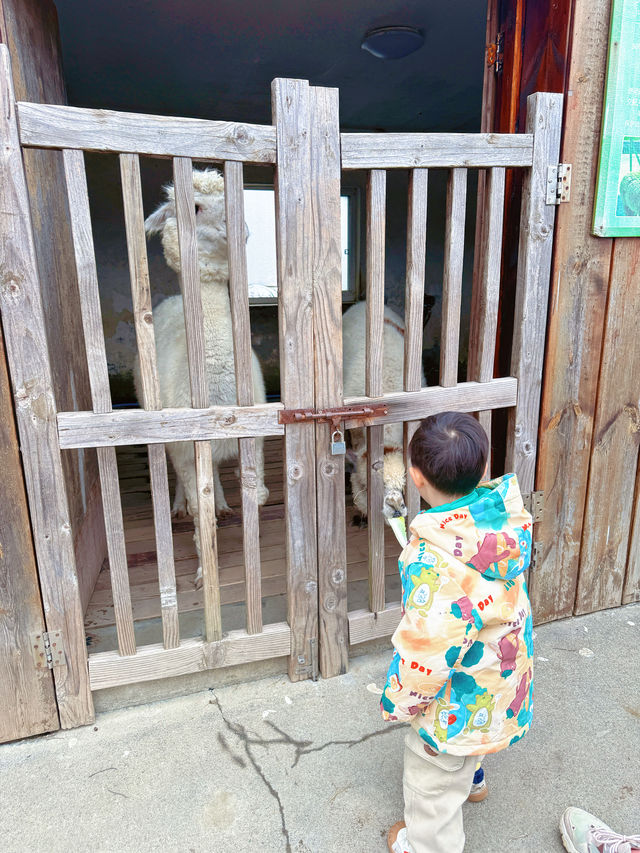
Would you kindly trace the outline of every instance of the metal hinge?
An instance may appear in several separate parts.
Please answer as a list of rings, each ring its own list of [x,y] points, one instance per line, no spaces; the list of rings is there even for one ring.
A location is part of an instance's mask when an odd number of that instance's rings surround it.
[[[547,176],[546,205],[556,205],[570,201],[571,177],[571,164],[561,164],[548,167]]]
[[[503,69],[504,34],[504,33],[499,33],[496,38],[496,42],[486,45],[486,59],[488,67],[493,67],[496,74],[502,73]]]
[[[530,559],[529,572],[533,571],[537,569],[542,558],[543,549],[543,545],[542,541],[536,541],[532,543],[531,561]]]
[[[54,632],[41,632],[31,635],[31,646],[33,656],[37,669],[52,669],[58,665],[62,665],[65,661],[64,651],[62,639],[62,631],[56,631]]]
[[[532,519],[534,523],[542,521],[544,508],[544,491],[540,490],[523,495],[523,501],[525,508],[532,515]]]
[[[299,655],[297,659],[299,666],[298,673],[303,674],[308,674],[313,681],[317,681],[319,672],[318,661],[318,655],[317,642],[316,638],[309,638],[309,657],[305,659],[304,655]]]

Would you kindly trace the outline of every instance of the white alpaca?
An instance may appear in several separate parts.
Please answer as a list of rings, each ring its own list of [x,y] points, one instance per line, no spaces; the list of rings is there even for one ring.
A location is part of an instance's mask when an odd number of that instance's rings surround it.
[[[193,169],[193,177],[199,264],[204,325],[206,369],[210,405],[233,405],[237,403],[232,323],[228,287],[228,263],[223,178],[218,171]],[[163,300],[153,311],[161,401],[164,408],[191,408],[191,398],[182,295],[176,295]],[[167,450],[178,477],[172,513],[180,517],[187,512],[194,517],[196,547],[200,556],[198,511],[193,441],[167,443]],[[179,274],[180,264],[174,190],[173,184],[165,187],[167,200],[144,222],[147,235],[160,233],[165,258],[169,266]],[[229,438],[211,441],[216,513],[221,516],[231,512],[224,495],[219,473],[219,465],[238,456],[237,440]],[[264,484],[263,441],[257,438],[256,467],[259,505],[264,505],[269,493]],[[263,377],[257,356],[252,352],[252,377],[255,403],[264,403],[266,399]],[[133,369],[137,397],[142,402],[142,390],[138,358]],[[202,577],[200,566],[196,582]]]
[[[366,302],[358,302],[343,314],[343,381],[345,397],[359,397],[365,395],[366,348]],[[386,519],[399,515],[406,516],[407,510],[403,495],[406,482],[406,474],[403,456],[403,423],[384,425],[384,458],[383,462],[384,500],[381,510]],[[404,366],[404,321],[393,311],[385,306],[384,315],[383,348],[383,393],[391,393],[402,390]],[[354,503],[363,515],[367,515],[367,445],[364,427],[350,430],[352,450],[350,456],[355,467],[351,475],[351,483]],[[425,384],[424,373],[421,384]]]

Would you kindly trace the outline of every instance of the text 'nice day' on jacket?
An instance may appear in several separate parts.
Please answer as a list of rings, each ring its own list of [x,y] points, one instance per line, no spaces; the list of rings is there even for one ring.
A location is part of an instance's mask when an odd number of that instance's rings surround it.
[[[459,755],[485,754],[498,751],[520,739],[529,728],[532,716],[533,636],[531,610],[523,573],[529,567],[532,536],[532,519],[524,507],[515,474],[508,474],[483,484],[462,500],[418,514],[410,526],[410,540],[398,560],[403,588],[403,617],[392,639],[395,650],[380,704],[385,720],[410,720],[417,733],[435,751]]]

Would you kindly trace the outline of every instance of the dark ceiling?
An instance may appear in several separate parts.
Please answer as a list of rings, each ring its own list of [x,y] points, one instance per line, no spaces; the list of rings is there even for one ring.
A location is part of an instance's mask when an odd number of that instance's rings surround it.
[[[459,131],[479,129],[487,0],[412,0],[395,3],[384,0],[261,0],[57,0],[69,103],[73,105],[270,124],[270,81],[277,76],[309,79],[312,84],[339,87],[342,128],[354,129]],[[387,23],[419,27],[425,35],[425,46],[404,59],[384,61],[360,49],[361,39],[367,30]]]

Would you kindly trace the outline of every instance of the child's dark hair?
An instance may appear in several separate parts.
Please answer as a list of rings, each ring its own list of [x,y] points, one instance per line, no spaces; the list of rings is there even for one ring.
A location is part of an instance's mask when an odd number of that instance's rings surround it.
[[[411,462],[436,489],[446,495],[461,496],[469,493],[476,487],[482,478],[485,470],[489,449],[488,437],[479,422],[469,414],[454,412],[442,412],[422,420],[410,443],[409,450]]]

